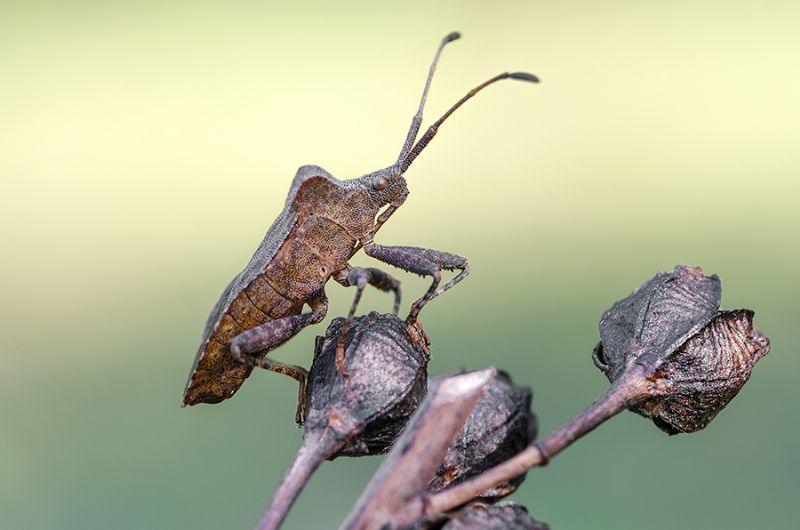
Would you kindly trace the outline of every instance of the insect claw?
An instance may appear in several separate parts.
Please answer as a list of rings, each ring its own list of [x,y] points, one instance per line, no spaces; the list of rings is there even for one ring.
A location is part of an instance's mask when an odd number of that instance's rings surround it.
[[[421,323],[418,318],[414,323],[407,323],[406,328],[407,328],[407,332],[412,343],[417,349],[425,353],[429,359],[430,355],[429,347],[431,343],[429,337],[423,328]]]
[[[298,428],[302,428],[304,424],[305,416],[305,403],[300,402],[297,407],[295,415],[295,422]]]
[[[336,351],[335,358],[337,370],[345,379],[349,379],[350,375],[346,364],[344,344],[340,341],[337,345]]]

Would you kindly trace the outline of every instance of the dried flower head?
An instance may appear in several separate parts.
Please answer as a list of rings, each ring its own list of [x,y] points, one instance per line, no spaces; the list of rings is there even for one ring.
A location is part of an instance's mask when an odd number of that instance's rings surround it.
[[[346,373],[341,373],[336,364],[336,347],[345,318],[334,319],[323,337],[317,337],[315,355],[308,379],[308,394],[305,428],[305,437],[314,436],[325,431],[332,431],[344,445],[329,458],[345,455],[358,456],[386,452],[426,394],[428,352],[423,342],[412,340],[405,322],[394,315],[373,312],[365,316],[355,318],[345,338]]]
[[[429,356],[424,332],[419,327],[407,328],[406,323],[393,315],[373,313],[354,319],[344,338],[344,371],[337,364],[336,350],[346,319],[336,318],[329,326],[324,337],[317,337],[314,361],[309,374],[303,442],[259,524],[259,528],[270,529],[279,527],[299,493],[322,461],[344,455],[353,456],[382,453],[389,448],[425,396],[427,389],[427,363]]]
[[[769,351],[769,340],[752,326],[753,314],[751,310],[720,311],[721,286],[717,275],[705,276],[699,267],[678,266],[673,272],[660,273],[622,300],[613,305],[603,316],[600,323],[601,341],[594,350],[593,361],[606,375],[612,383],[635,371],[641,372],[648,382],[641,386],[641,395],[630,401],[629,409],[652,419],[659,428],[671,434],[696,431],[704,428],[735,395],[747,380],[755,363]]]
[[[451,485],[459,483],[510,458],[528,446],[536,437],[538,426],[537,418],[531,409],[532,393],[530,387],[514,384],[507,373],[498,371],[478,402],[461,430],[450,446],[442,464],[428,487],[429,493],[436,493]],[[495,501],[513,492],[525,477],[524,473],[482,493],[479,497],[487,501]],[[432,379],[431,385],[441,378]]]

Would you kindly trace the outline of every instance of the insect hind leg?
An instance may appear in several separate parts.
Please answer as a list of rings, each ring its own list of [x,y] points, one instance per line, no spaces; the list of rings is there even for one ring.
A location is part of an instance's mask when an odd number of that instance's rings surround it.
[[[328,305],[327,299],[323,297],[309,304],[313,311],[299,315],[294,315],[270,321],[241,333],[234,337],[230,343],[231,356],[236,360],[250,366],[257,366],[266,370],[287,375],[298,381],[299,385],[297,410],[295,419],[298,425],[302,425],[304,417],[308,371],[299,366],[287,364],[267,358],[268,352],[295,335],[305,327],[323,320],[327,311]]]
[[[299,382],[298,393],[298,401],[295,413],[295,421],[298,426],[302,426],[304,424],[307,393],[307,389],[308,371],[300,366],[288,364],[273,360],[268,358],[266,353],[257,357],[251,358],[256,366],[260,367],[267,370],[289,376]]]

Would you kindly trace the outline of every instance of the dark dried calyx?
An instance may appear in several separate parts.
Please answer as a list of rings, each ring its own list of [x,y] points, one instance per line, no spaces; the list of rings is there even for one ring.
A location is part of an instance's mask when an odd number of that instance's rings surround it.
[[[499,371],[485,391],[448,451],[441,466],[429,484],[428,491],[432,494],[464,481],[512,457],[529,445],[536,438],[538,425],[536,416],[531,409],[532,393],[530,387],[514,384],[507,373]],[[492,502],[512,493],[524,479],[525,475],[520,475],[481,494],[478,498]],[[440,378],[434,378],[432,384]]]
[[[497,505],[474,504],[454,515],[440,527],[430,527],[438,530],[549,530],[549,526],[530,517],[525,507],[514,503],[505,503]]]
[[[372,313],[355,319],[340,342],[341,333],[346,323],[344,318],[335,319],[328,328],[324,337],[317,337],[314,360],[308,379],[305,429],[302,445],[274,495],[260,523],[259,528],[278,528],[300,492],[322,461],[342,455],[354,456],[381,453],[388,449],[425,396],[427,388],[426,366],[429,356],[424,333],[418,326],[407,328],[406,323],[395,316]],[[337,349],[340,345],[344,354],[337,364]]]
[[[753,312],[745,309],[726,311],[719,310],[721,291],[720,279],[715,275],[705,276],[699,267],[678,266],[674,271],[658,274],[624,299],[614,304],[603,316],[600,322],[600,342],[594,350],[594,362],[613,383],[623,378],[642,377],[641,393],[628,404],[630,409],[652,419],[659,428],[671,434],[696,431],[705,427],[736,394],[749,377],[754,364],[769,351],[769,340],[753,327]]]
[[[336,348],[345,319],[334,319],[323,337],[318,337],[312,366],[309,374],[304,439],[325,438],[328,444],[337,448],[325,457],[331,459],[340,456],[357,456],[383,453],[390,447],[426,394],[427,382],[426,368],[429,355],[423,343],[410,338],[405,322],[393,315],[373,313],[355,318],[346,335],[344,351],[346,366],[343,374],[336,366]]]

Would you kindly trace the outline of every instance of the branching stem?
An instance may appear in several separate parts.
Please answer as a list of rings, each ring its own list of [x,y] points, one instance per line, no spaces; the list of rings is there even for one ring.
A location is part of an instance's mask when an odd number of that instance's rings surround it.
[[[299,494],[313,474],[323,461],[338,450],[341,444],[337,443],[330,430],[326,430],[321,437],[310,440],[306,439],[301,446],[291,466],[287,471],[258,524],[255,530],[274,530],[279,528]]]
[[[647,382],[641,371],[633,369],[621,377],[599,398],[580,414],[538,442],[532,444],[512,458],[484,472],[479,476],[426,498],[420,496],[392,521],[392,528],[402,528],[421,518],[430,518],[463,505],[486,490],[520,475],[534,467],[544,465],[557,454],[608,419],[614,416],[642,396],[642,391]]]

